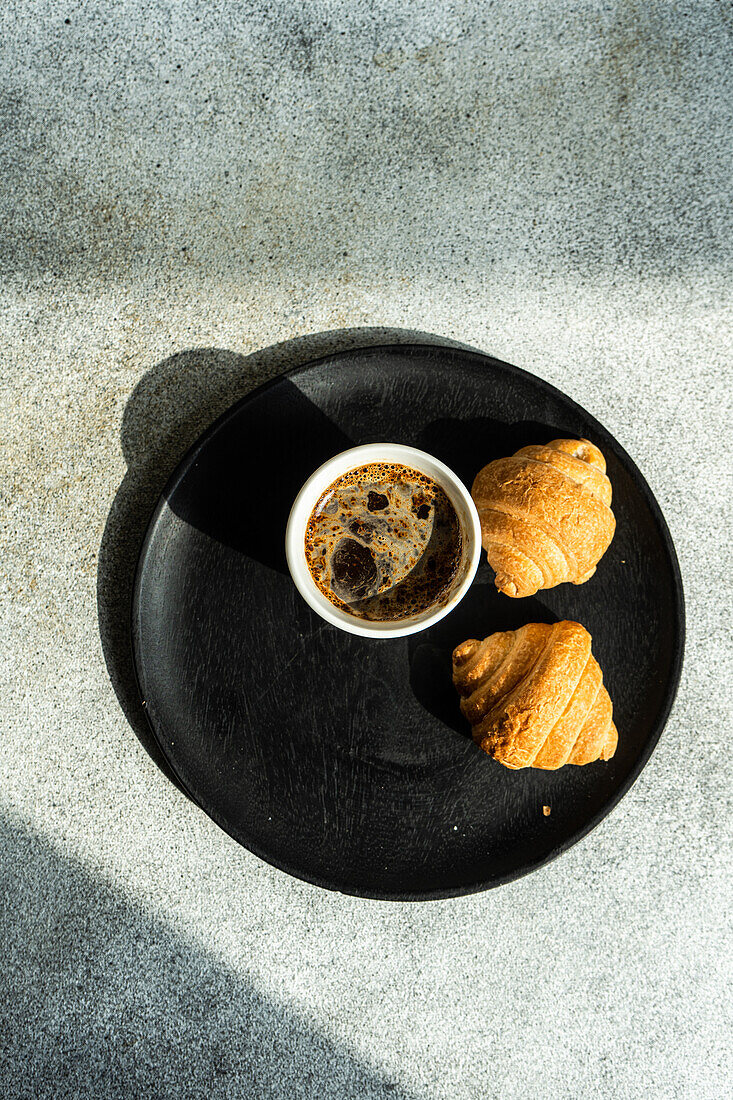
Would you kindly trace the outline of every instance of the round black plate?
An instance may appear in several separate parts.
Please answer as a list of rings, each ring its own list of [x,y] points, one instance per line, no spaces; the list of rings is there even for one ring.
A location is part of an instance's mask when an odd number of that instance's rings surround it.
[[[222,828],[260,857],[305,880],[354,895],[407,900],[453,896],[501,884],[543,864],[589,832],[626,792],[652,752],[672,705],[681,670],[684,628],[681,578],[667,527],[648,486],[625,452],[599,423],[556,389],[527,373],[478,353],[433,346],[394,346],[345,352],[292,372],[255,391],[221,417],[184,458],[154,512],[139,562],[133,617],[133,639],[138,680],[152,730],[181,785]],[[386,441],[415,445],[446,461],[469,486],[480,466],[525,444],[581,435],[600,445],[607,459],[617,521],[616,537],[591,581],[580,587],[564,585],[529,599],[512,600],[496,593],[485,559],[467,596],[456,610],[430,630],[406,639],[382,641],[352,637],[324,623],[301,599],[287,573],[283,537],[290,505],[303,481],[326,458],[358,443]],[[473,746],[450,680],[451,651],[458,642],[532,621],[578,620],[588,629],[614,705],[620,743],[613,761],[552,771],[508,771]]]

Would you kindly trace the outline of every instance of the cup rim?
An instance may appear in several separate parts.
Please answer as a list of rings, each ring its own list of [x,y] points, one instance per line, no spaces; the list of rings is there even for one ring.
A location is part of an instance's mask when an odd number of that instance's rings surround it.
[[[477,510],[469,491],[457,475],[444,463],[429,453],[407,445],[392,443],[372,443],[352,447],[333,456],[316,469],[305,482],[293,502],[286,526],[285,541],[286,558],[292,579],[300,594],[314,611],[333,626],[355,635],[373,638],[398,638],[421,632],[447,615],[455,608],[471,586],[479,564],[481,548],[481,527]],[[305,555],[305,527],[319,497],[332,481],[351,470],[374,461],[395,462],[413,467],[433,478],[447,494],[459,517],[463,533],[469,544],[468,565],[465,575],[445,605],[412,618],[396,622],[374,622],[359,619],[339,609],[321,593],[311,575]]]

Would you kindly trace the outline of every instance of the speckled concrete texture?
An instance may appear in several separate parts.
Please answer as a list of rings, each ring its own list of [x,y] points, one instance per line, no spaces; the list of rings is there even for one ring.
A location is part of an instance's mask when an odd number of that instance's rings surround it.
[[[729,3],[640,1],[558,3],[347,0],[209,2],[5,0],[0,15],[0,232],[2,364],[2,580],[0,796],[0,1091],[4,1097],[395,1097],[407,1100],[648,1097],[720,1100],[733,1080],[731,1011],[731,463],[732,85],[733,17]],[[471,899],[416,905],[359,902],[293,881],[236,846],[171,784],[140,743],[121,625],[137,541],[161,478],[211,417],[257,382],[314,354],[393,336],[396,328],[477,346],[549,379],[600,418],[636,460],[660,500],[678,549],[689,607],[687,659],[677,704],[657,750],[631,793],[601,826],[560,860],[513,885]]]

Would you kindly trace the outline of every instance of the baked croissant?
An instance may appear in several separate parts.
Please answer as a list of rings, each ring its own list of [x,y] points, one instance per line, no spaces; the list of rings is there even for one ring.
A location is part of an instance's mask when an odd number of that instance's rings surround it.
[[[601,669],[591,654],[591,635],[576,622],[564,621],[553,624],[528,624],[515,631],[494,633],[482,641],[466,640],[453,653],[453,681],[461,697],[460,708],[472,726],[473,740],[487,753],[511,770],[529,767],[554,770],[568,763],[582,765],[599,759],[608,761],[614,754],[619,736],[612,720],[612,703],[603,683]]]
[[[580,585],[588,580],[611,542],[615,528],[615,519],[610,507],[612,492],[604,458],[600,450],[587,440],[557,439],[548,444],[523,447],[512,456],[492,461],[479,472],[473,483],[472,494],[481,520],[482,540],[489,563],[496,572],[495,584],[498,590],[511,597],[524,597],[567,581]]]

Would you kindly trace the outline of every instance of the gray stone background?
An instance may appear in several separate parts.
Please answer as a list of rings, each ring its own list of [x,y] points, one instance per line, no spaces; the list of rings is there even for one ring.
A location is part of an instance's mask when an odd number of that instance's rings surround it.
[[[0,1091],[4,1097],[347,1097],[440,1099],[731,1096],[731,442],[731,75],[733,10],[729,2],[541,2],[346,0],[207,2],[5,0],[0,17],[0,230],[2,366],[2,670],[0,962]],[[118,701],[130,689],[123,673],[107,674],[135,538],[160,478],[209,419],[257,382],[316,353],[380,339],[393,327],[471,344],[547,378],[597,415],[637,461],[662,505],[678,549],[688,599],[688,649],[678,702],[657,750],[630,794],[600,827],[559,861],[509,887],[467,899],[417,905],[359,902],[294,881],[239,848],[170,784],[138,740]],[[119,515],[138,516],[125,534]]]

